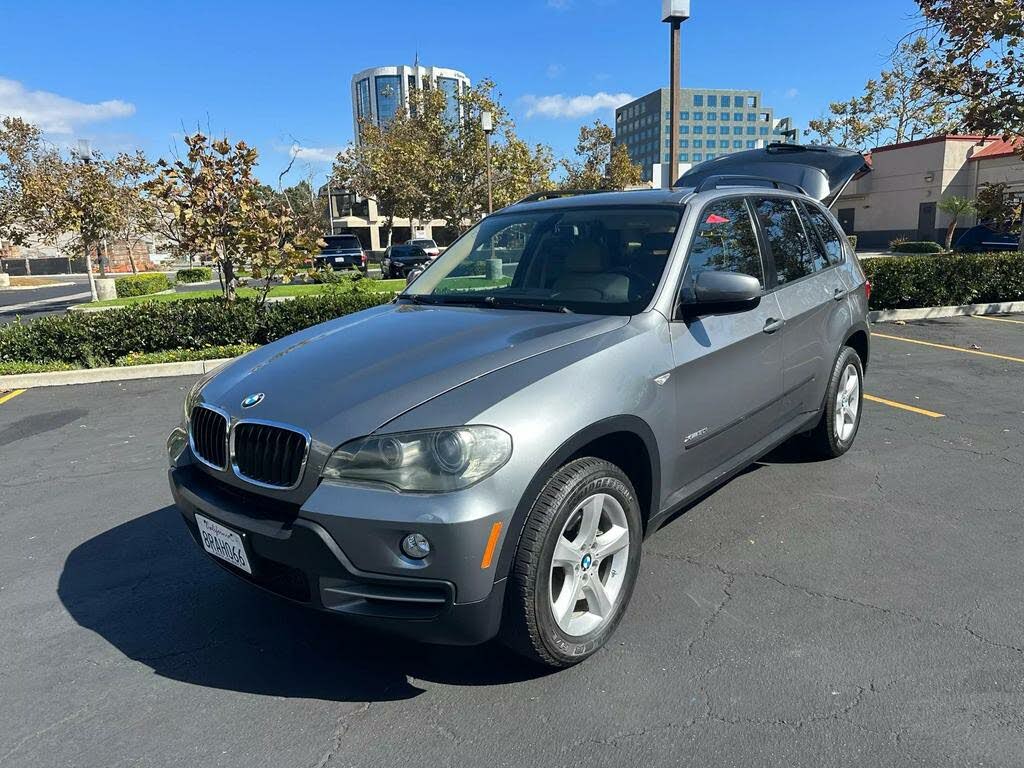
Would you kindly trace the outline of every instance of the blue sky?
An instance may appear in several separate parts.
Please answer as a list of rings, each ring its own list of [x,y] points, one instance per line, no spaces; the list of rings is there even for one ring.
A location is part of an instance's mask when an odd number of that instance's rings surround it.
[[[559,155],[572,150],[579,125],[599,117],[610,122],[615,101],[667,85],[668,27],[659,21],[661,0],[358,0],[269,2],[117,1],[0,0],[4,31],[0,57],[0,114],[20,114],[44,126],[53,141],[66,144],[86,137],[108,152],[139,147],[154,156],[167,156],[184,131],[199,124],[234,139],[243,138],[261,151],[260,176],[274,183],[294,144],[304,148],[291,180],[327,170],[326,159],[352,139],[350,77],[369,66],[410,63],[418,51],[422,63],[461,69],[473,79],[494,78],[524,140],[550,144]],[[832,100],[850,98],[879,70],[899,37],[910,28],[916,5],[910,0],[775,0],[692,0],[694,16],[683,27],[683,86],[760,89],[778,116],[792,114],[803,126]]]

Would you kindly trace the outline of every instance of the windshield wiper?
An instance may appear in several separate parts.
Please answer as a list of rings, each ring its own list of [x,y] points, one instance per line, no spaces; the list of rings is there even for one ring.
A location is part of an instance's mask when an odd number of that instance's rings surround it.
[[[574,312],[565,305],[555,304],[551,304],[511,298],[503,298],[489,297],[495,306],[506,308],[571,314]]]
[[[571,314],[573,311],[566,306],[557,304],[549,304],[518,299],[488,295],[442,294],[429,294],[423,295],[400,293],[397,298],[408,300],[418,304],[487,307],[517,309]]]

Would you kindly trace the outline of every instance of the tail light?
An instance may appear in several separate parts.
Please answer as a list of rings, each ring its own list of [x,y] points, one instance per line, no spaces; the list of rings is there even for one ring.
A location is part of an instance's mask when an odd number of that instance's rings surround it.
[[[866,280],[864,288],[865,292],[866,299],[870,299],[872,287],[870,280]]]

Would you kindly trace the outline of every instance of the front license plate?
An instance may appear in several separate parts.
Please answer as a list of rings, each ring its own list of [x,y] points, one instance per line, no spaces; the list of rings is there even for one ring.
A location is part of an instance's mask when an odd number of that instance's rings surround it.
[[[252,572],[242,539],[238,534],[216,522],[196,513],[195,517],[203,547],[210,554],[232,564],[249,574]]]

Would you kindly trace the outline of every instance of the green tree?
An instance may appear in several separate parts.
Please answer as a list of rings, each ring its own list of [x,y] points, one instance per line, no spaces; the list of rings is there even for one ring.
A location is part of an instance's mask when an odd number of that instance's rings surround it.
[[[0,122],[0,239],[17,245],[24,244],[30,236],[55,236],[53,223],[63,216],[67,201],[63,191],[69,168],[56,150],[45,143],[38,128],[17,117],[5,117]]]
[[[490,137],[493,198],[495,207],[506,205],[530,193],[549,186],[554,163],[549,149],[542,145],[529,146],[516,136],[514,123],[495,92],[494,82],[485,80],[459,94],[453,106],[447,94],[436,88],[411,93],[409,110],[400,110],[384,128],[368,122],[361,123],[358,143],[339,154],[333,170],[333,183],[377,202],[389,234],[396,216],[416,220],[443,219],[454,229],[462,231],[487,211],[487,135],[482,129],[478,115],[485,111],[491,112],[495,129]]]
[[[917,0],[925,25],[925,32],[935,40],[934,55],[922,58],[918,64],[918,78],[923,85],[953,100],[963,112],[963,124],[969,130],[984,135],[1001,135],[1007,138],[1024,136],[1024,4],[1019,0]],[[1024,159],[1024,142],[1017,146]],[[1020,249],[1024,252],[1024,235],[1020,239]],[[1018,214],[1018,226],[1022,223]]]
[[[1022,216],[1022,200],[1020,196],[1010,191],[1007,183],[1003,182],[982,184],[978,191],[975,206],[979,220],[1001,232],[1008,232],[1020,224]]]
[[[230,302],[236,298],[239,267],[248,266],[255,278],[263,280],[261,298],[265,299],[274,278],[289,280],[321,246],[320,232],[301,226],[285,198],[270,196],[254,175],[259,153],[242,141],[232,144],[226,139],[212,140],[200,133],[185,137],[187,157],[173,161],[159,160],[157,177],[147,184],[147,189],[161,206],[161,217],[171,224],[165,229],[175,240],[177,247],[184,252],[209,254],[218,264],[225,298]]]
[[[592,126],[581,126],[575,151],[576,159],[565,158],[559,163],[566,174],[561,186],[566,189],[594,189],[611,190],[622,189],[639,184],[642,179],[642,167],[631,160],[625,145],[615,144],[613,128],[596,119]]]
[[[951,250],[953,238],[957,224],[959,218],[975,211],[975,205],[973,201],[967,198],[955,196],[949,196],[940,200],[937,207],[951,217],[947,230],[945,242],[945,247],[947,251]]]
[[[110,172],[114,189],[112,230],[118,240],[125,244],[132,273],[138,272],[134,257],[134,250],[145,237],[153,232],[156,226],[157,209],[145,186],[156,168],[140,150],[133,154],[123,153],[116,156],[110,165]]]
[[[919,36],[898,45],[888,67],[879,76],[868,80],[862,94],[846,101],[830,103],[827,115],[810,121],[805,134],[818,143],[861,149],[868,149],[886,144],[904,142],[949,132],[955,129],[961,118],[955,107],[955,100],[941,94],[917,77],[918,62],[931,50],[927,37]]]

